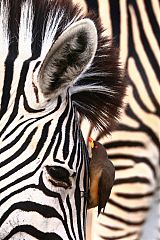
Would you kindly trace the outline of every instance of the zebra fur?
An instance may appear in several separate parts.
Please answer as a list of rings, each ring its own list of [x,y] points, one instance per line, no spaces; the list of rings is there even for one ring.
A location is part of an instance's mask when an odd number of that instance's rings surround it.
[[[158,24],[159,20],[159,0],[139,1],[130,0],[118,1],[110,0],[108,1],[86,0],[88,8],[94,8],[100,16],[108,34],[111,33],[116,46],[120,48],[120,57],[127,71],[129,80],[129,86],[127,94],[127,105],[118,127],[113,133],[111,137],[102,137],[101,134],[92,132],[92,128],[84,124],[84,132],[86,136],[88,135],[99,141],[105,145],[107,152],[116,169],[116,176],[115,185],[112,189],[112,193],[109,202],[106,207],[105,214],[101,214],[97,221],[97,210],[94,214],[91,239],[100,240],[100,239],[147,240],[160,240],[160,194],[159,190],[160,176],[160,153],[159,149],[160,131],[160,101],[159,60],[159,28]],[[87,135],[87,126],[89,130]]]
[[[108,38],[102,36],[103,29],[99,21],[95,19],[93,15],[84,15],[78,7],[73,5],[70,1],[62,0],[0,0],[0,114],[1,123],[0,130],[0,239],[51,239],[58,240],[85,239],[85,232],[87,201],[86,197],[89,189],[89,182],[88,167],[89,163],[88,152],[80,128],[80,114],[87,117],[101,132],[110,132],[116,123],[120,110],[123,105],[123,98],[127,84],[123,71],[120,67],[117,52]]]

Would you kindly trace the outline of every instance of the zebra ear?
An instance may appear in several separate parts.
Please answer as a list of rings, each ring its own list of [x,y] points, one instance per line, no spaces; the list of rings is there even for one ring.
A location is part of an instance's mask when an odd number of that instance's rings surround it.
[[[42,63],[38,77],[39,85],[44,96],[48,96],[52,95],[55,97],[63,93],[67,90],[68,87],[73,85],[73,83],[78,79],[79,75],[89,67],[95,55],[97,47],[97,31],[95,26],[93,22],[89,19],[84,19],[78,21],[74,23],[63,32],[56,41],[51,47],[45,58],[43,63]]]

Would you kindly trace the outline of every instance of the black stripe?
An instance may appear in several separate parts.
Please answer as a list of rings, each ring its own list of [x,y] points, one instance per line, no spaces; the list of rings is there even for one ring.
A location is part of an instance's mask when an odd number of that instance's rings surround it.
[[[69,147],[70,143],[71,130],[72,120],[74,113],[73,114],[73,110],[72,106],[69,113],[69,117],[68,117],[65,129],[65,138],[63,148],[63,156],[64,160],[66,160],[70,151]]]
[[[77,160],[79,159],[79,163],[78,160],[77,163],[76,169],[79,169],[77,170],[76,181],[76,187],[74,195],[76,207],[76,213],[77,221],[76,223],[78,228],[79,238],[79,239],[83,239],[82,230],[83,227],[85,227],[82,222],[81,219],[82,204],[83,202],[81,199],[81,192],[80,185],[81,179],[81,175],[83,163],[80,148],[80,142],[77,144],[79,144],[78,149],[77,156]]]
[[[112,21],[112,30],[114,41],[115,46],[118,47],[120,46],[120,11],[119,0],[109,0],[110,8],[110,13]]]
[[[149,167],[152,171],[153,175],[155,179],[157,178],[156,169],[154,165],[152,163],[150,159],[149,157],[149,159],[145,157],[140,157],[135,155],[137,154],[132,155],[125,153],[127,154],[123,154],[119,153],[120,154],[108,154],[109,159],[111,159],[113,161],[120,160],[124,161],[125,164],[125,160],[131,160],[137,164],[142,163],[143,163],[149,166]]]
[[[86,147],[85,142],[83,138],[82,134],[80,131],[80,135],[81,151],[81,159],[83,159],[83,162],[85,166],[84,169],[83,185],[84,193],[84,199],[83,204],[84,202],[83,215],[83,228],[86,229],[86,219],[87,215],[86,217],[87,211],[86,213],[87,205],[87,200],[89,188],[89,160],[88,151]]]
[[[150,114],[148,113],[152,113],[154,112],[150,110],[147,105],[145,101],[145,105],[144,103],[143,100],[144,102],[144,97],[140,95],[142,94],[142,93],[138,91],[137,87],[134,81],[131,81],[131,84],[133,88],[133,95],[136,101],[137,105],[139,105],[140,108],[144,111],[146,112],[144,113]],[[152,101],[152,98],[149,99]],[[147,88],[146,90],[148,90]]]
[[[133,212],[131,213],[143,212],[147,212],[149,209],[149,207],[142,207],[144,206],[140,207],[132,206],[132,202],[131,205],[132,207],[121,205],[124,203],[119,204],[121,203],[116,202],[112,199],[110,197],[109,202],[110,204],[117,207],[117,208],[122,209],[122,210],[130,213]],[[129,203],[128,204],[129,206]]]
[[[31,60],[26,60],[23,64],[23,65],[20,76],[19,82],[16,93],[16,97],[15,98],[13,110],[6,124],[2,130],[1,133],[2,135],[8,127],[15,118],[17,116],[19,108],[19,101],[22,94],[23,96],[24,90],[24,86],[26,78],[27,73],[29,68],[29,64]],[[6,78],[5,81],[6,83]],[[9,72],[9,69],[8,70]]]
[[[130,3],[134,8],[135,13],[137,18],[139,31],[140,32],[140,36],[142,43],[143,46],[148,57],[148,59],[151,65],[152,65],[152,69],[153,69],[157,77],[158,80],[159,78],[159,66],[154,54],[151,48],[150,49],[150,45],[147,38],[146,39],[145,31],[144,31],[140,15],[139,9],[138,9],[136,1],[130,1]],[[132,30],[134,34],[134,29],[132,29]],[[143,19],[143,16],[142,17]]]
[[[98,15],[98,1],[96,0],[85,0],[87,4],[88,8],[88,10],[92,10],[97,13],[97,17]]]
[[[72,210],[73,212],[73,206],[71,205],[69,196],[67,196],[66,201],[69,212],[69,216],[71,227],[72,233],[74,237],[75,240],[76,240],[76,237],[74,228],[74,224],[72,220],[73,219],[73,215]]]
[[[21,146],[19,144],[19,149],[10,157],[5,159],[4,161],[0,163],[0,167],[2,167],[9,163],[15,159],[23,153],[30,143],[38,128],[34,128],[28,136]],[[10,149],[17,143],[24,134],[23,130],[19,135],[19,136],[15,138],[12,142],[5,147],[1,149],[0,154],[4,152],[5,150]],[[12,173],[9,170],[10,174]]]
[[[123,229],[123,228],[112,226],[106,225],[108,224],[102,223],[100,222],[99,224],[103,227],[116,231],[122,231]]]
[[[145,198],[146,200],[146,197],[153,197],[154,192],[152,190],[151,192],[145,193],[116,193],[117,196],[125,199],[140,199]]]
[[[144,220],[140,221],[133,221],[135,220],[132,221],[131,219],[127,220],[119,216],[119,217],[115,215],[111,214],[108,214],[104,212],[105,213],[102,213],[103,216],[107,216],[107,217],[115,220],[126,224],[126,225],[133,226],[139,226],[143,224],[144,222]]]
[[[20,188],[17,190],[13,191],[2,199],[1,198],[0,205],[1,207],[3,203],[7,201],[7,200],[20,193],[26,190],[27,189],[31,189],[32,188],[36,189],[37,187],[37,185],[33,184],[29,184],[31,185],[27,185],[24,187]]]
[[[4,84],[2,92],[3,92],[2,97],[1,104],[0,115],[0,119],[2,118],[5,113],[6,113],[10,98],[10,94],[11,86],[13,78],[13,71],[14,67],[13,60],[11,63],[11,61],[7,59],[5,65],[5,75]],[[10,58],[10,57],[11,56],[7,57]],[[16,56],[15,57],[16,59]]]
[[[68,165],[71,169],[73,167],[73,163],[74,163],[77,150],[77,145],[75,141],[74,144],[75,145],[73,145],[71,154],[69,160]],[[70,149],[70,151],[71,151],[71,150]]]
[[[116,236],[118,237],[105,237],[102,235],[100,235],[101,238],[105,240],[115,240],[124,239],[131,236],[137,235],[137,232],[133,231],[135,232],[130,232],[122,235]],[[136,239],[134,240],[138,240],[140,239]]]
[[[117,171],[127,170],[133,168],[133,166],[127,166],[125,165],[121,166],[123,165],[117,166],[116,164],[115,169]]]
[[[114,185],[126,184],[130,183],[131,184],[137,183],[141,184],[139,183],[146,184],[147,186],[151,185],[151,184],[150,180],[144,177],[141,177],[135,176],[133,177],[128,177],[120,179],[116,179],[114,182]]]
[[[150,80],[148,75],[147,77],[146,71],[143,65],[140,60],[138,53],[134,50],[133,52],[133,56],[135,60],[136,67],[138,71],[141,76],[141,78],[142,78],[145,85],[145,87],[150,98],[154,105],[156,110],[155,109],[155,114],[158,115],[159,106],[159,102],[158,104],[156,97],[155,99],[154,93],[153,93],[149,83]],[[134,87],[133,83],[131,81],[131,83],[133,86]],[[159,78],[160,77],[156,78],[159,79]]]
[[[51,197],[55,199],[58,198],[58,199],[61,209],[63,208],[63,203],[61,197],[61,196],[58,192],[52,191],[47,188],[46,187],[43,181],[43,172],[41,172],[39,179],[39,184],[35,187],[40,190],[44,193],[45,196]]]
[[[28,59],[24,61],[21,72],[18,86],[17,91],[17,95],[16,95],[14,107],[9,119],[5,126],[2,130],[1,134],[5,133],[4,132],[11,123],[16,116],[18,112],[19,104],[19,100],[21,95],[24,95],[24,85],[26,80],[26,76],[29,68],[29,65],[31,61],[36,59],[40,56],[42,44],[43,24],[43,22],[45,22],[46,13],[44,10],[43,14],[39,15],[40,13],[39,11],[35,11],[33,23],[32,36],[32,47],[31,45],[32,52],[32,56]],[[19,4],[17,1],[10,2],[10,7],[13,11],[10,11],[9,25],[10,41],[9,54],[6,61],[8,68],[6,66],[6,74],[10,73],[9,77],[9,81],[5,76],[5,83],[4,87],[3,94],[8,95],[8,97],[4,99],[5,104],[3,108],[2,115],[1,113],[0,118],[7,110],[7,106],[8,104],[6,100],[10,98],[10,93],[9,93],[13,75],[13,63],[18,55],[18,38],[19,40],[18,31],[20,19],[21,4],[21,0],[19,0]],[[33,6],[34,10],[38,7],[40,7],[38,3],[37,6]],[[5,85],[9,85],[6,88]],[[2,101],[4,97],[2,95]],[[36,1],[32,3],[36,3]],[[38,18],[39,16],[39,20],[37,20]],[[38,27],[37,29],[37,25],[38,23]]]
[[[63,219],[61,215],[57,212],[57,210],[52,207],[44,205],[44,204],[42,205],[38,203],[29,201],[25,201],[23,202],[19,201],[18,203],[14,203],[2,216],[0,220],[0,226],[2,226],[2,225],[9,216],[13,212],[18,209],[27,212],[34,212],[38,213],[44,217],[45,218],[50,218],[54,217],[60,219],[58,220],[63,221]]]
[[[23,128],[25,129],[21,129],[23,130],[17,135],[13,141],[7,143],[7,145],[0,149],[0,154],[1,154],[9,149],[17,143],[21,138],[24,134],[24,133],[28,127],[28,125]],[[0,167],[3,166],[4,163],[4,165],[10,162],[5,160],[7,159],[4,160],[4,161],[0,163]],[[11,133],[10,136],[12,135]]]
[[[60,208],[61,208],[63,219],[63,225],[66,231],[67,236],[68,234],[68,239],[73,240],[73,238],[71,236],[68,226],[68,222],[65,208],[64,207],[64,198],[63,201],[59,193],[51,191],[48,189],[46,187],[43,182],[42,173],[41,173],[39,181],[39,189],[43,191],[43,192],[46,196],[50,196],[54,198],[58,197],[59,203]]]
[[[34,59],[37,59],[40,55],[42,47],[42,45],[43,35],[46,29],[46,25],[47,15],[49,16],[49,12],[50,10],[48,1],[40,1],[37,0],[33,1],[33,7],[34,17],[33,21],[32,36],[32,43],[31,47],[32,51],[34,54]]]
[[[47,123],[46,123],[43,128],[40,139],[39,140],[35,149],[34,153],[24,161],[20,164],[14,168],[7,172],[7,173],[0,177],[0,181],[8,177],[9,177],[16,172],[26,166],[32,162],[37,159],[38,155],[42,148],[42,147],[45,143],[48,135],[49,127],[51,125],[51,121]],[[30,143],[31,143],[32,139],[36,132],[37,128],[35,128],[29,135],[25,142],[20,146],[19,150],[15,153],[9,158],[4,161],[9,162],[10,162],[14,160],[23,153]]]
[[[43,127],[43,129],[41,135],[41,136],[38,142],[34,152],[33,155],[32,155],[25,161],[23,162],[23,166],[27,165],[25,164],[27,163],[31,163],[29,162],[35,160],[38,155],[38,154],[41,150],[41,149],[44,144],[46,140],[48,135],[49,127],[51,125],[51,121],[47,122]],[[13,154],[10,158],[10,162],[11,161],[15,159],[22,154],[31,142],[32,139],[36,132],[38,128],[36,127],[29,135],[25,141],[22,145],[23,146],[20,146],[17,152]],[[18,167],[20,170],[20,168],[21,163]],[[7,162],[8,162],[8,159],[4,160]],[[30,161],[27,160],[29,160],[30,158]]]
[[[9,52],[7,58],[5,62],[5,71],[4,82],[2,99],[1,103],[0,116],[0,120],[6,112],[7,110],[8,105],[10,98],[10,94],[11,86],[13,78],[14,64],[14,62],[18,54],[18,48],[17,43],[11,42],[9,48]]]
[[[14,62],[15,60],[18,55],[18,40],[19,38],[18,33],[18,29],[20,18],[20,8],[15,9],[14,6],[15,1],[10,1],[10,9],[7,9],[8,11],[12,9],[12,11],[10,11],[10,16],[8,19],[8,28],[9,40],[9,44],[8,55],[5,62],[5,73],[3,91],[2,100],[1,105],[0,118],[0,120],[5,113],[6,113],[8,105],[10,98],[10,93],[12,81],[13,80]],[[6,0],[6,4],[4,0],[5,7],[7,6],[7,2]]]
[[[142,132],[143,132],[149,136],[150,136],[151,139],[156,146],[158,146],[159,149],[159,141],[158,136],[156,136],[152,129],[143,122],[142,121],[134,112],[130,107],[129,105],[128,108],[126,110],[126,114],[133,119],[139,123],[139,127],[137,128],[128,127],[129,131],[131,130],[135,132],[141,131]],[[125,125],[120,124],[118,131],[119,130],[120,130],[124,131],[123,126]],[[125,130],[127,130],[127,125],[126,128]]]
[[[9,137],[21,126],[27,122],[32,121],[30,120],[34,120],[28,124],[27,127],[28,127],[37,121],[43,119],[48,116],[53,114],[60,108],[62,101],[61,103],[61,99],[62,98],[58,97],[57,104],[54,110],[42,116],[34,118],[32,118],[25,120],[17,125],[14,129],[5,136],[4,140],[5,140]]]
[[[35,239],[44,240],[63,240],[60,236],[55,233],[45,233],[39,230],[32,226],[28,225],[20,225],[22,226],[17,226],[13,229],[11,231],[3,240],[8,240],[12,238],[16,233],[26,233],[33,237],[37,238]]]
[[[40,151],[41,151],[42,145],[44,145],[48,135],[48,131],[49,125],[48,122],[43,128],[42,134],[37,145],[34,153],[26,160],[20,164],[16,167],[15,166],[14,171],[12,170],[11,169],[12,173],[20,169],[28,164],[34,160],[38,158],[37,157]],[[40,163],[34,171],[30,172],[27,174],[23,176],[12,182],[6,186],[0,189],[0,193],[6,190],[7,189],[11,188],[10,187],[15,185],[23,181],[24,180],[28,179],[36,173],[43,163],[45,159],[44,160],[44,156],[42,160]],[[7,171],[7,173],[5,173],[9,176]]]
[[[121,140],[119,141],[110,142],[105,144],[104,143],[104,147],[107,149],[115,148],[122,147],[120,148],[127,147],[140,147],[144,148],[144,144],[140,141],[136,141],[132,140],[134,141],[129,140],[125,141]]]
[[[63,123],[67,116],[70,108],[70,103],[68,102],[66,107],[62,114],[61,115],[58,120],[58,123],[55,130],[53,138],[56,139],[57,135],[58,137],[57,142],[55,148],[54,147],[53,159],[56,158],[57,154],[60,144],[62,144],[62,127]]]
[[[25,93],[23,93],[24,109],[29,113],[36,113],[44,111],[46,109],[34,109],[29,106]]]

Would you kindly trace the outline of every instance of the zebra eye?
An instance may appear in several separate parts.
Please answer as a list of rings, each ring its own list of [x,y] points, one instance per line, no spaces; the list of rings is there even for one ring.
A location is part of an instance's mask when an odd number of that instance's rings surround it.
[[[65,189],[70,188],[71,188],[71,185],[70,174],[67,169],[64,168],[59,166],[46,166],[46,169],[51,178],[49,180],[52,184],[58,187],[64,187]]]

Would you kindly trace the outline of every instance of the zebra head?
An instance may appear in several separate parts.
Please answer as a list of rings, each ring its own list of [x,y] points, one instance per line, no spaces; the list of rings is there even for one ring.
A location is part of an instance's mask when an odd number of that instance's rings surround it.
[[[125,83],[122,72],[119,68],[116,52],[109,40],[103,37],[103,30],[99,22],[82,14],[78,7],[65,0],[58,1],[40,0],[0,0],[0,116],[1,120],[0,131],[0,215],[0,239],[66,239],[85,239],[86,197],[88,190],[88,154],[80,128],[79,114],[86,116],[101,132],[108,132],[112,129],[121,108],[125,87]]]

